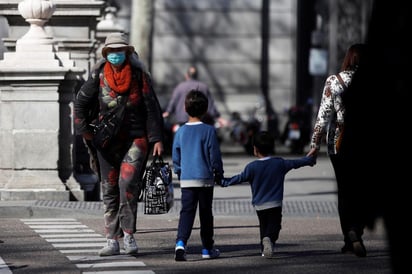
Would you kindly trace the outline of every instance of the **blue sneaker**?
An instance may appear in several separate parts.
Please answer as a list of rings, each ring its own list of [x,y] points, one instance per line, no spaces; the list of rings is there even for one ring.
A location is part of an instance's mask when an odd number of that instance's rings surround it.
[[[185,247],[183,241],[179,240],[176,244],[175,249],[175,261],[186,261],[186,254]]]
[[[220,251],[218,249],[214,248],[213,248],[209,250],[207,249],[202,249],[202,258],[205,259],[211,259],[218,258],[220,255]]]

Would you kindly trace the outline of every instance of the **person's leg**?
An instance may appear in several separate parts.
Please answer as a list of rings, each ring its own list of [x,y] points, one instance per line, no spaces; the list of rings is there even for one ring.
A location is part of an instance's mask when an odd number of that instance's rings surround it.
[[[199,189],[199,207],[200,229],[200,233],[202,244],[202,259],[212,259],[216,258],[220,256],[220,251],[214,247],[214,219],[212,206],[213,202],[213,197],[214,187],[204,187]]]
[[[187,243],[191,235],[192,230],[196,213],[198,201],[198,192],[197,188],[181,188],[181,207],[176,240],[175,253],[175,261],[186,261],[186,249]]]
[[[137,207],[139,191],[139,186],[142,179],[142,174],[146,167],[148,152],[148,143],[146,138],[136,138],[125,155],[121,164],[119,180],[120,198],[120,207],[119,209],[121,226],[124,232],[131,234],[136,233],[136,227]]]
[[[119,174],[118,170],[109,163],[98,153],[100,168],[102,190],[103,194],[104,214],[104,228],[105,234],[107,241],[107,245],[100,250],[99,253],[100,256],[107,256],[116,255],[120,254],[118,239],[121,237],[120,232],[121,234],[119,219],[119,201],[118,197],[119,195],[118,178]]]
[[[213,248],[214,242],[214,220],[212,208],[213,198],[213,187],[206,187],[200,188],[199,197],[199,208],[200,230],[200,234],[203,248],[209,250]]]
[[[338,201],[338,210],[341,228],[345,243],[342,249],[342,253],[353,252],[358,256],[362,257],[366,256],[366,251],[363,244],[362,238],[364,226],[362,223],[362,219],[361,215],[362,205],[360,204],[356,187],[354,187],[354,183],[349,180],[353,180],[345,169],[345,165],[344,158],[339,155],[330,155],[330,159],[334,170],[337,183]]]
[[[197,209],[198,199],[198,192],[197,188],[181,188],[181,205],[180,216],[178,225],[178,229],[176,241],[182,240],[186,246],[189,237],[190,238],[195,218]]]
[[[98,153],[100,168],[101,178],[102,182],[103,202],[105,210],[104,214],[105,234],[107,239],[117,239],[122,235],[119,235],[119,229],[120,225],[118,216],[119,208],[119,187],[118,182],[119,174],[119,170],[106,161],[105,158],[100,156],[100,153]]]
[[[264,210],[257,211],[257,216],[258,216],[260,232],[261,247],[262,255],[270,257],[273,253],[273,248],[278,238],[281,229],[282,213],[282,207],[275,207],[277,208],[272,208]]]
[[[133,142],[124,157],[120,167],[119,186],[120,191],[119,217],[120,225],[124,233],[124,247],[127,254],[134,254],[138,252],[138,247],[133,235],[136,231],[137,205],[139,197],[140,187],[142,178],[142,174],[145,169],[148,153],[148,143],[146,138],[138,138],[133,140]]]

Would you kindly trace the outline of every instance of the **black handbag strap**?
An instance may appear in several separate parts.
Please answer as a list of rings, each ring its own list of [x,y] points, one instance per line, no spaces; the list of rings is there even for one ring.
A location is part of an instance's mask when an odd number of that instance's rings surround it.
[[[117,106],[112,109],[111,112],[115,113],[116,116],[120,118],[122,118],[124,111],[126,107],[126,103],[128,98],[128,94],[121,96],[120,100],[117,100],[118,103]]]

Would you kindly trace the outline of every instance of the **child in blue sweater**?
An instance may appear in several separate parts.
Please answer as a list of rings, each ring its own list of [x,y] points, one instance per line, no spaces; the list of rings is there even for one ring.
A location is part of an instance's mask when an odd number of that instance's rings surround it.
[[[252,203],[256,211],[259,222],[262,257],[263,256],[267,258],[273,257],[273,251],[274,245],[278,238],[281,229],[282,213],[282,205],[284,190],[284,182],[285,176],[290,170],[299,168],[305,166],[313,166],[315,163],[315,158],[311,156],[292,160],[287,160],[280,157],[269,156],[274,152],[274,137],[264,130],[256,134],[253,138],[253,144],[254,154],[258,159],[248,163],[241,173],[230,178],[223,178],[221,182],[222,187],[238,184],[245,182],[249,182],[251,186],[252,198]]]
[[[216,179],[220,181],[223,176],[223,166],[220,148],[216,131],[213,126],[206,124],[201,121],[202,117],[207,113],[208,105],[208,99],[203,93],[197,90],[191,90],[186,97],[185,102],[185,109],[189,117],[189,121],[179,128],[174,137],[172,151],[173,168],[180,182],[181,192],[181,208],[176,241],[175,252],[175,261],[186,261],[186,247],[192,231],[198,205],[199,205],[200,233],[202,244],[202,259],[208,259],[217,258],[220,254],[219,250],[214,247],[214,220],[212,208],[214,186]]]

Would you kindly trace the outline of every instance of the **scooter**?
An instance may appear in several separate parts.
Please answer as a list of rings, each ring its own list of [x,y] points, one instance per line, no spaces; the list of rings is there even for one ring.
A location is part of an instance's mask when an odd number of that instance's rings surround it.
[[[297,106],[292,106],[288,111],[288,120],[285,126],[284,131],[282,135],[281,140],[284,145],[290,149],[290,153],[295,154],[303,154],[304,148],[307,144],[309,140],[309,127],[307,124],[307,119],[305,109],[301,107]]]

